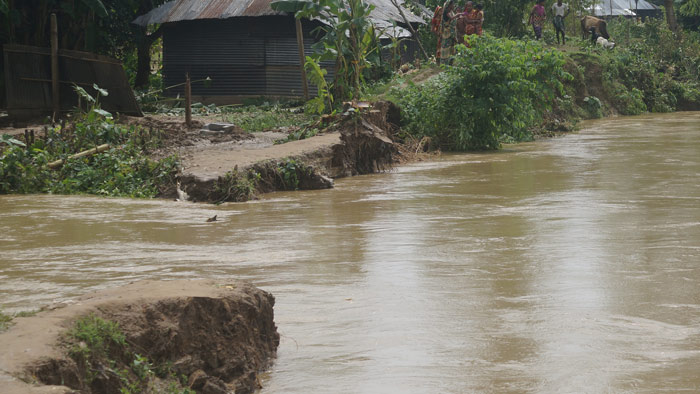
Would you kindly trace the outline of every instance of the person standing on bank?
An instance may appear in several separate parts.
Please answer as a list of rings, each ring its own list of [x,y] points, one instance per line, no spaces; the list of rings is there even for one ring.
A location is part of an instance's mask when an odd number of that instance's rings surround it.
[[[447,0],[443,7],[440,26],[440,57],[437,64],[450,64],[452,56],[454,55],[454,49],[456,42],[456,22],[457,16],[454,10],[454,0]]]
[[[557,0],[557,2],[552,5],[552,12],[554,16],[553,20],[553,24],[556,32],[557,44],[560,44],[560,39],[559,37],[561,33],[561,40],[563,45],[566,45],[565,38],[565,26],[564,21],[570,10],[568,4],[563,3],[562,0]]]
[[[536,4],[533,8],[530,14],[529,18],[528,23],[532,25],[536,40],[540,40],[542,37],[542,31],[546,17],[546,12],[544,6],[544,0],[537,0]]]

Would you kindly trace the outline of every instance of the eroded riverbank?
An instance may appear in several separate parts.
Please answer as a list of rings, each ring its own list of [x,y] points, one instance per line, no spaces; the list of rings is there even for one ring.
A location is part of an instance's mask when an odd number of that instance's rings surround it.
[[[80,391],[90,393],[165,392],[169,386],[172,392],[187,388],[206,393],[250,393],[258,388],[258,375],[272,363],[279,341],[273,315],[274,297],[242,281],[182,281],[143,281],[84,296],[66,303],[56,304],[34,316],[15,319],[9,330],[0,334],[0,379],[4,393],[13,394]],[[76,321],[80,321],[84,328],[78,328]]]
[[[271,193],[254,202],[216,206],[166,201],[115,199],[69,196],[4,196],[0,197],[0,287],[3,308],[10,313],[143,278],[159,279],[235,277],[246,279],[276,296],[275,317],[282,338],[276,364],[262,379],[263,393],[448,392],[623,392],[694,391],[700,386],[696,370],[700,357],[700,299],[696,290],[700,280],[700,243],[698,113],[681,113],[600,120],[585,124],[581,131],[552,139],[506,147],[502,152],[442,156],[433,161],[400,166],[389,173],[340,179],[333,190]],[[204,223],[217,213],[219,222]]]

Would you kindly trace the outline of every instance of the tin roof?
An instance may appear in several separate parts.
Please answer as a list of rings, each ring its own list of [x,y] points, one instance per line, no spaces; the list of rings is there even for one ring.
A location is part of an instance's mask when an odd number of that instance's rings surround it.
[[[135,19],[132,23],[143,26],[172,22],[202,19],[225,19],[235,17],[253,17],[273,15],[285,15],[286,13],[272,10],[270,5],[274,0],[172,0]],[[390,0],[364,0],[375,6],[371,14],[372,19],[383,21],[395,21],[403,24],[403,18]],[[407,8],[402,9],[410,23],[425,23],[424,19],[411,13]],[[400,4],[404,1],[399,0]]]
[[[594,8],[593,14],[597,16],[606,16],[610,15],[617,16],[636,16],[635,10],[657,10],[660,8],[644,0],[638,0],[637,4],[634,0],[598,0],[594,3],[593,10]]]

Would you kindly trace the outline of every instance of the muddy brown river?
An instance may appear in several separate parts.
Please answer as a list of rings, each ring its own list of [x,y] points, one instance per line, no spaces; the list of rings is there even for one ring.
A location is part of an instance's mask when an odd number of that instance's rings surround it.
[[[339,180],[334,190],[271,194],[256,202],[218,206],[175,202],[54,196],[0,196],[0,306],[7,311],[27,310],[94,290],[146,278],[244,278],[276,295],[276,320],[282,337],[276,364],[263,378],[263,393],[465,393],[469,392],[594,393],[700,392],[700,112],[591,121],[579,132],[554,139],[511,146],[498,153],[445,155],[438,160],[401,167],[390,173]],[[220,222],[204,223],[216,213]]]

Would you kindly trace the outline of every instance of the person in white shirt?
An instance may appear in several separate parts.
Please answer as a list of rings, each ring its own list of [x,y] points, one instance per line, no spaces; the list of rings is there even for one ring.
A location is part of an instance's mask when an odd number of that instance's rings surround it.
[[[554,16],[553,21],[556,33],[557,41],[559,45],[560,39],[560,35],[561,33],[562,44],[565,44],[565,30],[564,19],[568,14],[570,10],[568,4],[563,3],[562,0],[557,0],[557,2],[551,6],[552,12]]]

